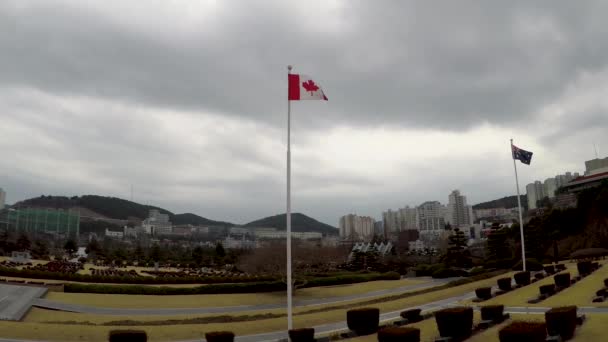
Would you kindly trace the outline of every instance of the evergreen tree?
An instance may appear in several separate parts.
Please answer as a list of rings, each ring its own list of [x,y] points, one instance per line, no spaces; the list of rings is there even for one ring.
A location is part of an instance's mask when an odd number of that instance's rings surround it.
[[[21,251],[29,250],[31,246],[31,243],[27,235],[25,234],[21,234],[18,239],[17,242],[17,248],[20,252]]]
[[[150,257],[153,261],[158,262],[160,262],[162,258],[162,254],[161,249],[159,245],[155,243],[152,247],[150,251]]]
[[[470,265],[470,260],[465,252],[467,244],[467,240],[463,232],[459,228],[455,228],[452,235],[449,236],[448,243],[448,247],[446,259],[446,265],[453,265],[463,267]]]
[[[221,258],[225,257],[226,253],[224,248],[221,243],[217,243],[216,245],[215,252],[216,257]]]
[[[507,268],[511,266],[512,260],[512,255],[511,251],[507,242],[508,235],[506,229],[493,229],[488,236],[487,241],[487,264],[492,267]]]
[[[68,240],[67,240],[64,246],[64,249],[67,254],[71,257],[77,250],[78,248],[74,240],[70,239]]]
[[[193,262],[197,265],[198,265],[202,264],[204,253],[203,248],[200,246],[198,246],[194,248],[192,252],[192,256]]]
[[[134,251],[134,258],[139,262],[143,260],[145,256],[144,252],[140,244],[138,242],[137,244]]]
[[[32,257],[35,259],[48,259],[49,255],[49,250],[47,245],[44,241],[40,240],[36,240],[33,247],[32,252]]]

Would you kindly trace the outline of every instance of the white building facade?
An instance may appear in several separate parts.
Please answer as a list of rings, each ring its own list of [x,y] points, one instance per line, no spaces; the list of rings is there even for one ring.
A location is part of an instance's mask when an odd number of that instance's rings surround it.
[[[466,196],[462,195],[459,190],[455,190],[448,196],[447,214],[446,223],[450,223],[453,227],[461,227],[471,225],[474,221],[472,206],[467,204]]]
[[[427,201],[417,207],[417,218],[420,235],[438,235],[445,229],[446,221],[445,223],[446,210],[445,206],[441,205],[441,203],[437,201]]]
[[[160,213],[160,211],[155,209],[149,210],[149,217],[142,222],[142,226],[147,234],[154,235],[167,235],[172,233],[172,224],[169,220],[169,215]]]

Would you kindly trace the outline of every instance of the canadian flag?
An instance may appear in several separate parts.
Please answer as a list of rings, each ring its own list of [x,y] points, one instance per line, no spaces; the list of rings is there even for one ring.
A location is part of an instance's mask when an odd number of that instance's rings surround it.
[[[288,100],[323,100],[327,101],[328,99],[323,92],[323,91],[310,77],[306,75],[296,74],[288,74]]]

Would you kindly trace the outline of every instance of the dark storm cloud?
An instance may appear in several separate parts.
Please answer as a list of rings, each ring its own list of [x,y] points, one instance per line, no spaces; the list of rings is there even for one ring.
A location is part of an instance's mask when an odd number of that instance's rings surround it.
[[[319,9],[319,21],[336,21],[335,25],[310,20],[283,2],[221,2],[212,19],[185,33],[173,28],[172,22],[179,22],[179,17],[168,17],[165,21],[149,24],[150,32],[141,29],[134,14],[131,23],[117,20],[88,9],[84,5],[60,6],[46,2],[33,6],[0,5],[0,84],[7,86],[19,85],[38,88],[52,93],[100,96],[153,106],[217,112],[257,119],[283,125],[286,63],[294,62],[298,71],[318,77],[332,102],[327,108],[313,108],[327,114],[306,119],[321,124],[397,124],[409,126],[459,129],[485,122],[507,124],[523,119],[563,91],[564,87],[581,73],[605,67],[608,53],[603,13],[608,5],[597,2],[555,2],[543,8],[526,2],[387,2],[348,1],[328,14],[322,3],[310,5]],[[301,108],[302,113],[314,112],[309,108]]]

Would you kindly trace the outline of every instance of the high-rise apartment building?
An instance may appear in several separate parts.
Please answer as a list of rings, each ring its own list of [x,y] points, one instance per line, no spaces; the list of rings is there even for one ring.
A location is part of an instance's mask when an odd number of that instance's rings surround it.
[[[398,215],[399,225],[399,231],[410,230],[418,230],[417,221],[417,212],[416,208],[411,208],[408,206],[405,207],[398,210],[399,216]]]
[[[565,174],[557,175],[552,178],[547,178],[544,182],[536,181],[527,185],[526,187],[526,191],[528,199],[528,209],[536,209],[538,201],[539,201],[546,197],[551,198],[555,198],[558,189],[564,186],[573,180],[579,177],[579,173],[566,172]]]
[[[400,230],[399,227],[399,212],[390,209],[385,212],[382,213],[383,219],[383,223],[385,236],[387,236],[391,233],[397,232]]]
[[[373,237],[375,232],[374,229],[375,221],[372,217],[366,216],[360,216],[353,214],[349,214],[340,218],[339,227],[339,232],[341,237],[349,239],[365,240],[369,240]]]
[[[605,172],[608,172],[608,157],[601,159],[596,158],[588,161],[585,161],[585,168],[586,166],[585,176],[592,175]]]
[[[531,183],[526,186],[526,190],[528,203],[528,209],[537,209],[537,201],[541,200],[545,197],[544,192],[544,188],[543,184],[539,181],[535,181],[534,183]]]
[[[6,193],[1,187],[0,190],[0,210],[3,209],[4,209],[6,201]]]
[[[420,234],[438,234],[445,229],[445,224],[446,208],[437,201],[428,201],[423,203],[417,207],[417,215],[418,227]]]
[[[447,216],[446,221],[450,223],[453,227],[459,227],[473,224],[474,219],[473,215],[472,206],[467,205],[466,196],[461,195],[459,190],[454,190],[449,196],[448,204],[447,209]]]

